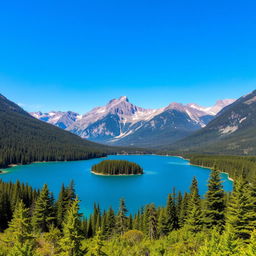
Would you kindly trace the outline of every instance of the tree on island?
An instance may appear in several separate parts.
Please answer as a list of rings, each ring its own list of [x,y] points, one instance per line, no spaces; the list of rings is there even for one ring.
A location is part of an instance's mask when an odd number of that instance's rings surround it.
[[[109,175],[134,175],[143,174],[143,169],[137,164],[136,163],[124,160],[105,160],[93,166],[92,167],[92,172],[96,174]]]

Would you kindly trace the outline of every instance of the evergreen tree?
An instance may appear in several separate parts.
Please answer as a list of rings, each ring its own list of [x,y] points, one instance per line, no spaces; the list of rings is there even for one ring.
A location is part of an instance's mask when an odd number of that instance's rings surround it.
[[[239,256],[241,255],[240,246],[241,248],[241,243],[236,238],[235,234],[231,231],[228,228],[221,237],[220,242],[219,249],[220,247],[220,256]]]
[[[251,235],[250,242],[248,245],[248,247],[245,253],[244,252],[244,256],[255,256],[256,254],[256,230],[254,230]]]
[[[106,217],[106,233],[108,238],[112,236],[114,233],[116,222],[114,210],[113,210],[111,206],[107,212]]]
[[[220,237],[219,232],[214,229],[212,230],[211,231],[211,236],[208,240],[208,238],[206,238],[205,243],[201,248],[200,246],[199,255],[200,256],[221,256],[220,241]]]
[[[166,223],[167,223],[166,218],[166,210],[163,208],[161,208],[159,212],[157,227],[158,232],[158,236],[161,237],[162,237],[168,233],[168,231]]]
[[[63,226],[63,236],[61,240],[60,241],[60,246],[62,250],[62,254],[60,255],[67,256],[80,256],[84,255],[84,251],[82,249],[81,242],[83,238],[81,234],[81,223],[79,211],[79,201],[77,197],[73,202],[69,209],[68,209]]]
[[[33,254],[34,248],[34,241],[33,237],[31,233],[31,228],[30,219],[28,213],[29,209],[27,209],[22,201],[21,201],[17,203],[11,222],[9,223],[9,227],[7,231],[7,238],[8,244],[10,243],[11,244],[10,255],[21,256],[31,256],[35,254]]]
[[[133,218],[131,214],[129,215],[128,224],[128,230],[132,230],[133,228]]]
[[[179,227],[183,227],[185,224],[187,219],[188,213],[188,208],[189,198],[189,194],[186,192],[185,191],[180,208],[180,211],[178,219],[179,221]]]
[[[176,206],[176,213],[178,221],[177,227],[178,226],[179,228],[179,224],[180,222],[179,218],[181,215],[181,213],[183,198],[182,194],[179,190],[178,194]]]
[[[92,242],[91,255],[92,256],[102,256],[107,255],[102,251],[103,245],[104,247],[103,238],[102,231],[101,229],[97,229],[99,230],[97,231],[95,236]]]
[[[148,233],[148,237],[149,235],[150,240],[156,239],[157,237],[157,215],[156,210],[154,204],[150,204],[147,208],[147,216],[148,216],[147,220],[148,220],[147,224],[148,228],[147,227]]]
[[[199,193],[198,188],[198,183],[195,177],[194,176],[190,190],[190,198],[188,204],[188,215],[186,220],[186,224],[189,230],[194,233],[201,231],[203,226],[203,217],[202,213],[201,202]]]
[[[168,197],[166,209],[166,224],[168,232],[170,232],[178,228],[178,220],[176,206],[175,197],[175,193],[174,191],[173,195],[169,194]]]
[[[235,179],[234,189],[229,202],[227,216],[227,220],[228,228],[234,233],[237,238],[246,239],[250,239],[250,234],[254,228],[255,220],[256,216],[254,215],[256,214],[253,210],[254,206],[254,203],[251,198],[251,195],[248,183],[243,177]]]
[[[66,190],[64,184],[62,184],[58,199],[56,205],[57,210],[56,219],[58,227],[62,227],[62,226],[64,219],[66,211],[66,204],[65,200],[66,196]]]
[[[1,191],[0,194],[0,230],[3,231],[7,228],[8,224],[8,220],[9,221],[12,214],[10,202],[8,196],[9,195],[5,192]]]
[[[49,227],[54,221],[55,220],[53,203],[52,201],[52,197],[50,193],[47,185],[45,184],[42,189],[38,198],[36,201],[35,206],[33,212],[32,222],[33,230],[36,232],[47,232],[49,228]]]
[[[66,214],[67,210],[70,206],[74,200],[76,196],[75,193],[74,185],[74,181],[72,180],[69,185],[68,187],[65,187],[63,183],[61,189],[56,205],[57,211],[57,223],[58,227],[62,227],[63,222]]]
[[[221,180],[220,179],[219,172],[215,169],[213,169],[209,180],[208,183],[208,190],[206,194],[206,204],[205,217],[205,221],[207,228],[212,228],[216,226],[221,232],[224,228],[225,222],[225,214],[224,216],[225,206],[224,191]]]
[[[127,215],[126,217],[127,212],[128,212],[125,204],[125,200],[124,199],[120,199],[120,204],[119,209],[116,220],[117,230],[118,233],[122,235],[123,235],[126,230],[127,232],[127,225],[128,227],[127,219]]]

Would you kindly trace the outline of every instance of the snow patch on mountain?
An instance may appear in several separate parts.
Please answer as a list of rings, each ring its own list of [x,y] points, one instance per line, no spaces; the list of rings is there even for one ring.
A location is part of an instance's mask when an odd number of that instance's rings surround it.
[[[160,130],[170,129],[170,125],[174,128],[183,126],[180,122],[189,123],[189,127],[196,129],[203,127],[224,107],[234,102],[234,100],[223,100],[217,101],[215,105],[211,107],[203,107],[194,103],[188,104],[183,104],[174,102],[165,107],[157,109],[147,109],[139,107],[129,102],[128,98],[125,95],[119,98],[110,100],[106,105],[97,107],[88,112],[83,115],[69,111],[68,112],[52,111],[48,113],[36,112],[31,113],[32,116],[41,120],[58,126],[74,133],[84,138],[90,139],[101,142],[115,142],[131,135],[143,129],[143,131],[149,129],[148,131],[151,132],[159,129]],[[178,119],[176,118],[182,118],[182,121]],[[178,113],[183,113],[182,115]]]
[[[238,129],[238,126],[227,126],[227,127],[219,129],[219,132],[224,135],[225,134],[230,134],[234,132]]]

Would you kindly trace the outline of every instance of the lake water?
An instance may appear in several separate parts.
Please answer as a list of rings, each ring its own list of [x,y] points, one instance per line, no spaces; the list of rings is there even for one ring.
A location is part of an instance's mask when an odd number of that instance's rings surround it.
[[[111,155],[104,159],[121,159],[136,162],[144,169],[144,174],[137,176],[101,176],[95,175],[90,172],[91,166],[103,160],[103,159],[96,159],[80,161],[64,162],[37,163],[9,168],[7,173],[1,175],[2,180],[15,182],[17,180],[27,183],[35,188],[40,188],[46,183],[57,198],[62,182],[66,185],[73,179],[75,183],[75,188],[81,202],[81,211],[86,215],[92,211],[94,202],[99,203],[102,209],[106,209],[111,206],[117,211],[120,198],[125,198],[127,207],[130,213],[135,213],[142,206],[149,203],[155,203],[156,206],[165,205],[168,193],[171,193],[173,187],[182,192],[188,191],[194,176],[198,179],[200,195],[204,195],[207,190],[207,182],[210,173],[209,169],[190,165],[188,161],[178,157],[151,155]],[[232,191],[232,181],[228,180],[227,174],[221,174],[225,191]]]

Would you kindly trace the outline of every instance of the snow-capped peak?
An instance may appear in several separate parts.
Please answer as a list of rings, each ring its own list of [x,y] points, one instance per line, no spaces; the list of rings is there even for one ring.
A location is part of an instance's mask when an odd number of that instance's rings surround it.
[[[231,104],[236,100],[234,99],[226,99],[222,100],[218,100],[214,105],[210,107],[206,107],[200,106],[194,103],[186,104],[190,107],[197,110],[202,111],[210,115],[215,115],[221,110],[225,107]]]

